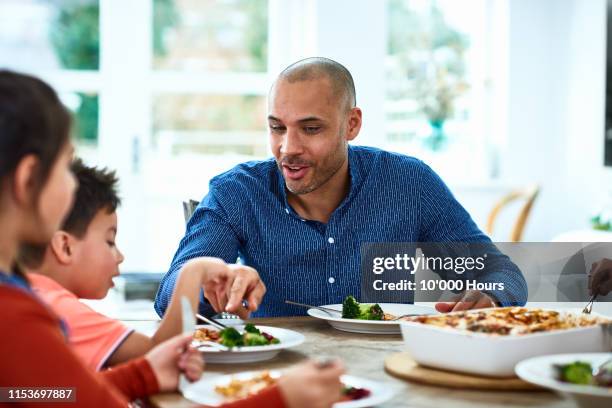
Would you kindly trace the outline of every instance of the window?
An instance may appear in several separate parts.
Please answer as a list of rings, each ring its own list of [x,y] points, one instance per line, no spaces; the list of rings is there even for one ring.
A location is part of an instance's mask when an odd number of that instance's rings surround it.
[[[66,78],[74,85],[60,89],[60,95],[65,104],[74,112],[76,120],[75,135],[79,141],[85,144],[96,144],[98,137],[99,104],[97,91],[78,86],[76,78],[81,74],[96,73],[99,68],[99,6],[97,0],[75,1],[66,0],[54,2],[31,0],[5,0],[0,5],[0,66],[44,76],[51,72],[67,72]]]
[[[389,149],[408,153],[429,162],[446,180],[484,178],[493,174],[488,162],[493,146],[490,136],[491,129],[485,119],[492,115],[491,101],[494,83],[490,68],[491,44],[485,40],[493,35],[488,28],[492,15],[492,2],[487,0],[472,0],[467,8],[464,3],[450,0],[388,0],[388,28],[389,32],[386,65],[387,78],[386,87],[386,139],[380,144]]]
[[[214,72],[267,72],[267,15],[267,0],[157,0],[154,2],[153,19],[154,68],[162,70],[184,70]]]
[[[491,50],[500,49],[490,18],[500,0],[471,0],[469,8],[454,0],[86,0],[3,0],[0,4],[0,66],[33,73],[52,84],[76,117],[77,153],[88,162],[118,170],[123,204],[119,211],[118,244],[127,256],[121,270],[132,272],[161,272],[168,266],[184,230],[181,200],[200,199],[207,193],[209,179],[239,163],[269,156],[266,126],[266,97],[273,79],[282,68],[299,59],[316,55],[332,58],[346,65],[355,76],[358,104],[364,109],[364,125],[357,142],[413,155],[431,164],[448,182],[487,172],[491,148],[495,148],[492,109],[497,82]],[[423,101],[434,99],[445,86],[453,90],[452,109],[438,110],[439,127],[447,137],[437,148],[431,144],[433,110],[427,110]],[[349,10],[351,19],[338,18]]]
[[[232,153],[246,156],[265,157],[267,147],[265,133],[265,95],[263,91],[267,85],[267,78],[261,75],[256,79],[262,86],[255,93],[248,83],[249,79],[240,74],[267,74],[268,31],[267,26],[268,7],[267,0],[156,0],[153,6],[153,68],[158,72],[167,72],[178,86],[174,87],[170,79],[162,92],[156,92],[153,97],[153,144],[157,147],[164,146],[165,152],[176,155],[184,153],[200,153],[204,155],[214,155]],[[181,73],[205,76],[216,74],[219,80],[214,89],[205,85],[195,92],[184,92],[184,88],[189,87],[188,76]],[[219,93],[223,89],[228,90],[235,87],[235,94]]]

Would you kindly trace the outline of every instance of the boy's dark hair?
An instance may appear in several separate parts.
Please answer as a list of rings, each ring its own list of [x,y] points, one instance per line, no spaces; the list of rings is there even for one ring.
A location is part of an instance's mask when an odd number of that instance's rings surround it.
[[[71,169],[78,182],[78,188],[75,194],[73,206],[63,224],[61,229],[79,238],[84,237],[92,220],[100,210],[106,210],[109,214],[115,211],[120,204],[120,199],[117,192],[118,179],[114,171],[110,171],[105,168],[101,169],[87,166],[79,158],[75,158],[71,165]],[[22,245],[19,250],[18,263],[23,266],[34,269],[40,266],[43,260],[47,247],[46,245]]]
[[[117,188],[118,180],[115,171],[110,171],[106,168],[89,167],[83,163],[81,159],[76,158],[71,165],[71,169],[78,182],[78,188],[75,195],[73,206],[63,224],[61,229],[74,235],[81,238],[85,235],[90,224],[97,213],[101,210],[106,210],[108,214],[115,212],[121,201],[118,195]]]

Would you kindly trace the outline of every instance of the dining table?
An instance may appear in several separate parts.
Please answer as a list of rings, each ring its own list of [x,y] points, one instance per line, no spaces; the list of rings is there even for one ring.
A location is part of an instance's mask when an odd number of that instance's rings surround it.
[[[206,364],[204,374],[231,374],[246,371],[271,370],[283,370],[310,358],[338,357],[343,361],[347,374],[381,382],[395,392],[393,398],[379,406],[385,408],[405,407],[426,408],[522,407],[575,408],[575,402],[546,390],[530,391],[493,391],[454,389],[409,382],[395,377],[386,372],[384,364],[385,358],[391,354],[404,351],[403,341],[400,334],[364,334],[345,332],[334,329],[327,322],[311,317],[294,317],[258,318],[249,320],[252,324],[284,328],[299,332],[305,336],[305,342],[292,349],[284,350],[273,359],[261,362],[242,364]],[[152,406],[160,408],[189,408],[199,406],[186,399],[178,392],[160,394],[150,397],[149,401]]]

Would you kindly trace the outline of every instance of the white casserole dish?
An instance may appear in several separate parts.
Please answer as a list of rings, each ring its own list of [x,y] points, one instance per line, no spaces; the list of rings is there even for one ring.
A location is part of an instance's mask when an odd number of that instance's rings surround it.
[[[401,331],[407,350],[415,361],[424,366],[479,375],[497,377],[513,377],[516,364],[525,359],[543,355],[585,352],[606,352],[612,350],[612,325],[609,324],[519,335],[493,335],[419,323],[401,321]],[[575,312],[564,311],[563,313],[576,314]]]

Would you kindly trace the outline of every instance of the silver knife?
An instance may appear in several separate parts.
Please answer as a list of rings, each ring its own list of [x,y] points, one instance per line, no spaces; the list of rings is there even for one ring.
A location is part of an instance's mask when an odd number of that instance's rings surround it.
[[[193,312],[192,307],[190,302],[186,296],[182,296],[181,300],[182,320],[182,334],[189,333],[193,334],[195,330],[196,320]],[[189,382],[184,374],[181,373],[179,377],[179,390],[184,390],[189,384]]]

